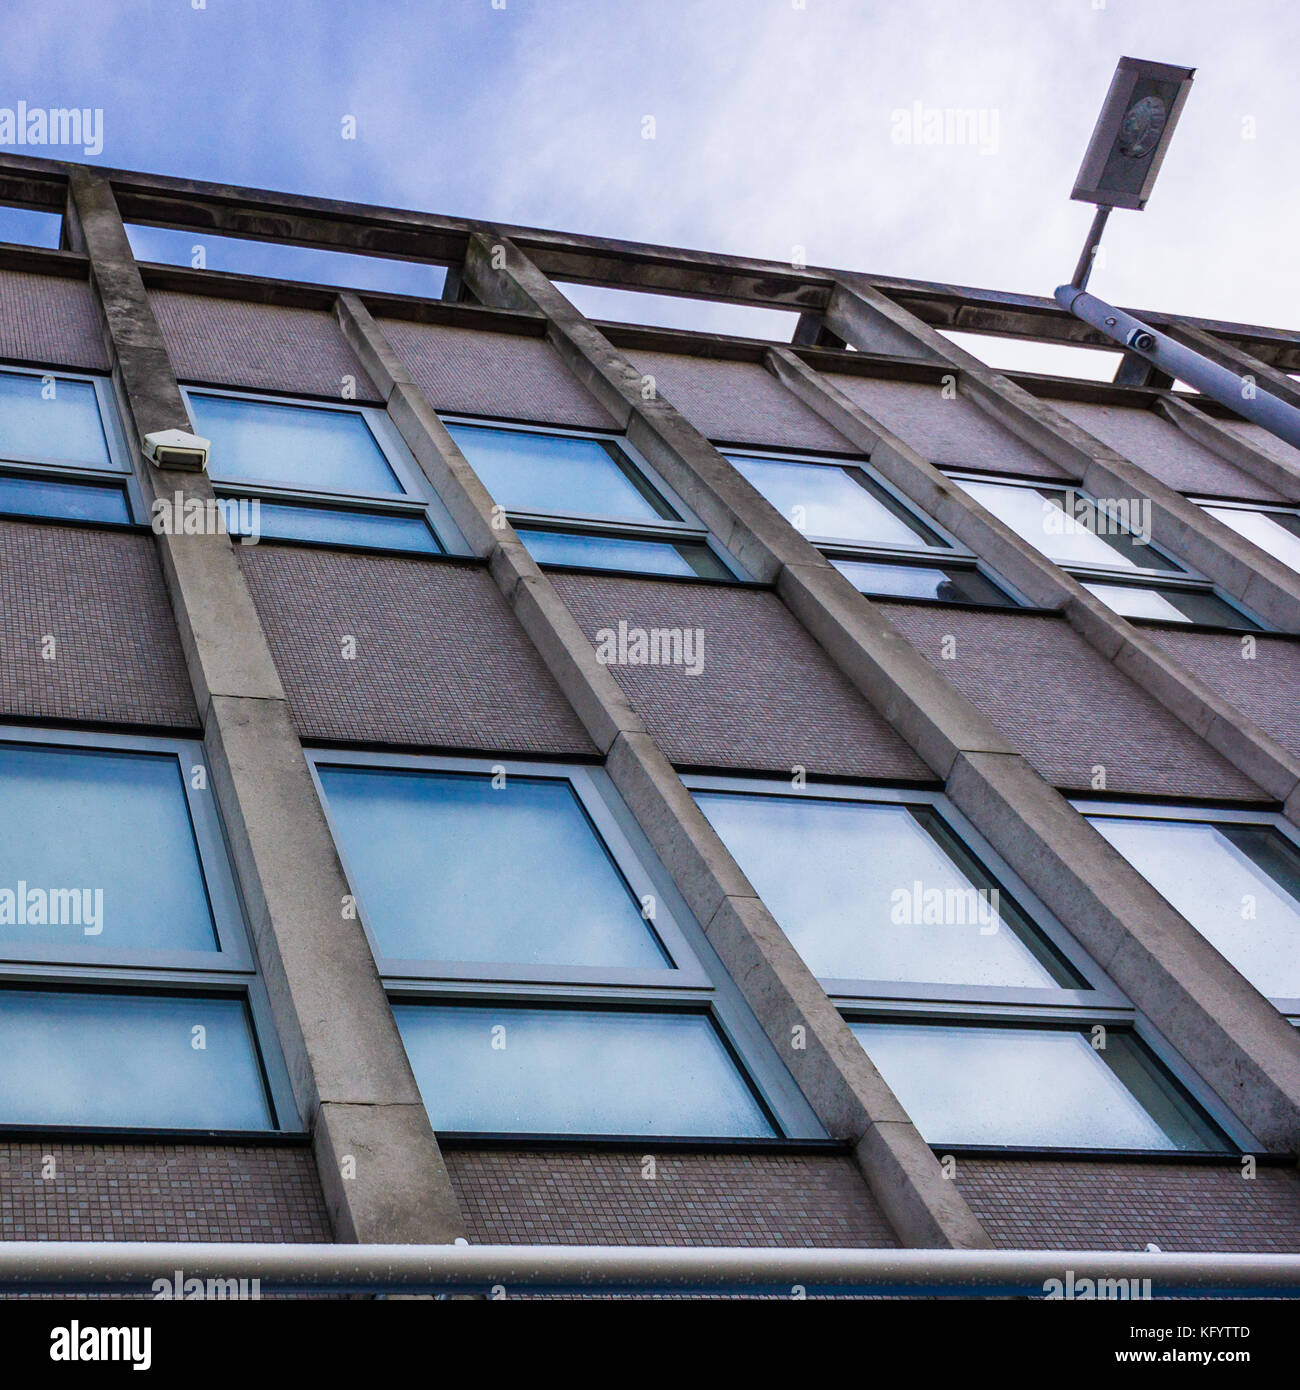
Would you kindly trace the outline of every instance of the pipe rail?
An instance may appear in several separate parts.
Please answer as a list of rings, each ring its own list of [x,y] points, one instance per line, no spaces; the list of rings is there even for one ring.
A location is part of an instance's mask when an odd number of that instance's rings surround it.
[[[453,1293],[574,1292],[800,1294],[890,1293],[919,1295],[1143,1298],[1154,1295],[1300,1297],[1300,1255],[1099,1251],[1036,1251],[932,1249],[821,1249],[480,1245],[389,1245],[24,1241],[0,1243],[0,1288],[6,1292],[131,1292],[159,1297],[161,1284],[175,1297],[240,1297],[228,1289],[231,1281],[257,1280],[256,1292]]]

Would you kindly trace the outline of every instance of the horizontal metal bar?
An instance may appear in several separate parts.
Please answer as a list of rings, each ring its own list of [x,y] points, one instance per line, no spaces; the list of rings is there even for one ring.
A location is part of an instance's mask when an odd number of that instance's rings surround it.
[[[194,1281],[257,1280],[259,1292],[290,1291],[432,1292],[509,1290],[681,1292],[890,1292],[1078,1297],[1089,1280],[1108,1297],[1145,1297],[1156,1294],[1300,1296],[1300,1255],[1097,1251],[1013,1251],[688,1247],[255,1244],[30,1241],[0,1243],[0,1288],[10,1291],[61,1290],[158,1292]]]

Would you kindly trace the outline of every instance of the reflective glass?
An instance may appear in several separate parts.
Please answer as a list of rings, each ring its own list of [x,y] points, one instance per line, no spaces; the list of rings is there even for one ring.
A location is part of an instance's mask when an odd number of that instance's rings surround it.
[[[771,1124],[706,1014],[667,1011],[399,1004],[395,1008],[398,1024],[435,1131],[610,1134],[735,1138],[773,1135]]]
[[[88,381],[0,372],[0,458],[17,462],[54,461],[95,468],[114,468],[109,454],[93,385]]]
[[[1134,1039],[1117,1029],[1108,1030],[1105,1049],[1095,1049],[1086,1034],[1074,1030],[883,1022],[854,1022],[851,1028],[928,1143],[1006,1146],[1160,1150],[1221,1148],[1223,1144],[1213,1129],[1182,1100],[1167,1077]]]
[[[125,494],[120,486],[84,484],[39,477],[0,475],[0,511],[30,515],[112,523],[130,523],[131,517]]]
[[[128,951],[216,951],[217,941],[178,759],[173,755],[0,743],[0,941]]]
[[[1084,494],[1050,487],[1038,488],[956,478],[959,485],[1030,544],[1060,564],[1121,566],[1126,568],[1177,571],[1182,569],[1137,536],[1119,528],[1119,522],[1090,506]],[[1091,517],[1093,525],[1084,524]]]
[[[442,551],[424,518],[412,515],[399,515],[272,503],[258,498],[256,522],[247,527],[226,522],[233,535],[255,530],[261,538],[297,540],[335,545],[377,548],[436,554]],[[246,504],[254,499],[237,499]]]
[[[694,576],[721,579],[730,578],[729,573],[708,547],[697,543],[680,543],[564,532],[521,529],[517,532],[537,562],[666,575]]]
[[[1075,982],[1017,908],[958,846],[952,832],[927,808],[854,801],[699,791],[695,799],[810,969],[822,979],[1050,988]]]
[[[870,486],[862,472],[838,466],[761,458],[730,454],[731,461],[765,498],[801,531],[813,538],[911,547],[945,545],[938,535],[880,489]]]
[[[360,412],[320,409],[272,402],[214,396],[195,392],[189,396],[190,411],[199,434],[212,440],[209,473],[214,480],[232,482],[257,482],[315,492],[345,494],[403,494],[403,489]]]
[[[324,766],[318,772],[365,917],[382,956],[397,959],[664,969],[671,965],[568,781],[511,776],[496,788],[492,776]]]
[[[1300,998],[1300,854],[1290,842],[1268,826],[1164,819],[1141,819],[1090,815],[1093,825],[1225,958],[1265,995],[1277,998]]]
[[[0,988],[0,1120],[6,1123],[231,1130],[267,1130],[273,1123],[245,1003],[236,998]]]
[[[952,566],[891,564],[833,558],[832,562],[864,594],[925,598],[943,602],[958,602],[991,605],[1007,605],[1012,603],[1011,598],[976,569]]]
[[[1287,512],[1271,512],[1211,506],[1205,506],[1208,512],[1271,555],[1294,570],[1300,571],[1300,515]]]
[[[591,517],[645,522],[679,517],[637,474],[632,464],[613,441],[457,424],[450,424],[448,430],[496,502],[510,510],[537,513],[570,513]]]
[[[1160,589],[1120,584],[1084,582],[1082,586],[1122,616],[1251,629],[1257,626],[1243,614],[1211,592],[1172,588]]]

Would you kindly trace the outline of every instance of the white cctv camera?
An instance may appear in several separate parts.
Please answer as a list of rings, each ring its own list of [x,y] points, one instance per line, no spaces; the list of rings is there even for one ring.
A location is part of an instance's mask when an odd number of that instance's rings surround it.
[[[177,429],[152,432],[144,437],[145,454],[157,467],[195,471],[202,471],[206,468],[210,446],[208,439]]]

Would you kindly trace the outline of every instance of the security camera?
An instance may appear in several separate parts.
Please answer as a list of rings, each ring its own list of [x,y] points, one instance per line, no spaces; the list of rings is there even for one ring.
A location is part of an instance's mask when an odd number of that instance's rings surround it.
[[[192,471],[202,471],[206,468],[210,446],[208,439],[177,429],[152,432],[144,437],[145,455],[160,469],[178,469]]]

